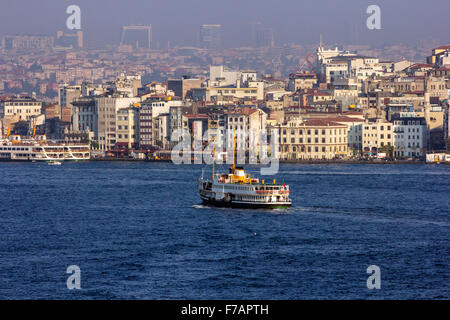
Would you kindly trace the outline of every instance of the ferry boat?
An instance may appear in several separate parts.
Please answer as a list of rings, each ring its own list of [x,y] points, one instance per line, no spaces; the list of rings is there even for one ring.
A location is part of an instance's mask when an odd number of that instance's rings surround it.
[[[276,183],[275,179],[270,183],[265,183],[265,181],[254,178],[244,172],[244,167],[235,167],[235,150],[233,150],[233,163],[229,170],[229,173],[219,174],[214,175],[214,163],[215,151],[213,148],[213,161],[212,180],[207,180],[202,177],[198,180],[198,188],[200,196],[204,204],[209,205],[223,207],[252,208],[265,208],[269,209],[280,208],[288,208],[292,206],[292,202],[289,196],[290,194],[289,185]]]
[[[77,161],[86,161],[90,160],[90,148],[89,144],[82,144],[63,142],[51,141],[47,141],[44,136],[23,139],[19,136],[12,136],[7,139],[0,140],[0,160],[19,161],[31,161],[35,162],[42,161],[46,162]]]

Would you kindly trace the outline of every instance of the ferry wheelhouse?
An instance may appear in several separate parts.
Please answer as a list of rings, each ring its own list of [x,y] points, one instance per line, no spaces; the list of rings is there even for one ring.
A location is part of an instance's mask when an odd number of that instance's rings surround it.
[[[233,151],[233,165],[229,168],[229,173],[219,174],[214,174],[214,160],[213,167],[212,180],[207,180],[202,177],[198,180],[198,188],[200,196],[204,204],[223,207],[260,208],[266,208],[270,209],[277,208],[287,208],[292,206],[292,202],[289,196],[290,192],[289,186],[284,183],[280,184],[274,180],[270,183],[252,177],[244,171],[244,167],[235,167],[235,151]],[[214,158],[214,149],[213,151],[213,160]]]

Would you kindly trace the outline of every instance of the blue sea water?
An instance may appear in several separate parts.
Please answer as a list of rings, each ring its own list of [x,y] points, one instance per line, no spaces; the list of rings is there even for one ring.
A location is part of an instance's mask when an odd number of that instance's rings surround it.
[[[293,208],[286,210],[244,210],[211,208],[201,205],[196,188],[196,180],[201,174],[202,166],[191,165],[177,166],[171,163],[115,162],[91,162],[87,163],[64,163],[61,167],[35,163],[0,163],[0,298],[5,299],[449,299],[450,167],[436,165],[375,165],[353,164],[325,165],[281,165],[277,179],[284,179],[292,189]],[[68,290],[66,268],[75,264],[81,268],[81,290]],[[369,265],[378,265],[381,271],[381,290],[369,290],[366,285]],[[259,167],[248,167],[252,174],[259,174]]]

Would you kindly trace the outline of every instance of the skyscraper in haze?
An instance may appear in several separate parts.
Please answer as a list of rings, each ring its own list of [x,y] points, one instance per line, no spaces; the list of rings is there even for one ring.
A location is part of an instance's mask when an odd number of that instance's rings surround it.
[[[211,25],[207,25],[205,24],[200,27],[200,47],[208,49],[216,49],[220,48],[222,44],[221,41],[221,30],[222,26],[218,24]]]
[[[122,28],[121,40],[120,45],[127,45],[131,46],[135,48],[151,48],[151,32],[152,28],[151,25],[130,25],[124,26]]]
[[[55,42],[56,46],[65,47],[79,48],[83,48],[83,31],[78,31],[74,33],[62,32],[64,31],[60,30],[58,31],[57,32],[56,40]]]
[[[261,29],[257,29],[256,31],[255,42],[255,46],[258,47],[263,47],[270,48],[274,47],[274,34],[272,29],[268,28],[265,28]]]

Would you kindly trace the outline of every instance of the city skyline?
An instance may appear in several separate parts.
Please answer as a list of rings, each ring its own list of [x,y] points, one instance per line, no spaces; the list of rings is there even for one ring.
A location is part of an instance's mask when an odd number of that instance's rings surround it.
[[[259,21],[264,28],[273,29],[276,47],[285,43],[317,43],[320,35],[324,36],[325,41],[332,39],[338,43],[366,44],[379,45],[393,43],[415,43],[418,39],[435,40],[445,44],[449,42],[447,13],[450,5],[447,1],[436,0],[432,6],[421,1],[410,1],[407,8],[397,2],[381,1],[374,3],[367,1],[351,1],[340,4],[328,0],[317,3],[298,4],[285,1],[279,6],[274,6],[271,0],[241,3],[232,0],[226,4],[216,3],[206,3],[196,0],[186,3],[174,1],[156,6],[152,2],[136,0],[123,4],[119,3],[107,8],[104,1],[93,3],[83,0],[75,2],[81,9],[81,29],[84,33],[86,47],[102,47],[109,44],[119,45],[122,27],[126,25],[153,25],[152,41],[161,48],[172,46],[197,46],[198,28],[204,24],[222,24],[222,42],[224,47],[252,46],[252,24]],[[57,30],[64,29],[67,17],[66,8],[73,3],[69,1],[45,0],[38,4],[21,0],[7,5],[7,10],[1,10],[0,17],[1,38],[9,34],[43,34],[54,35]],[[381,7],[381,30],[368,30],[365,22],[369,16],[365,11],[370,4],[375,4]],[[34,15],[43,19],[16,19],[22,15],[27,16]]]

